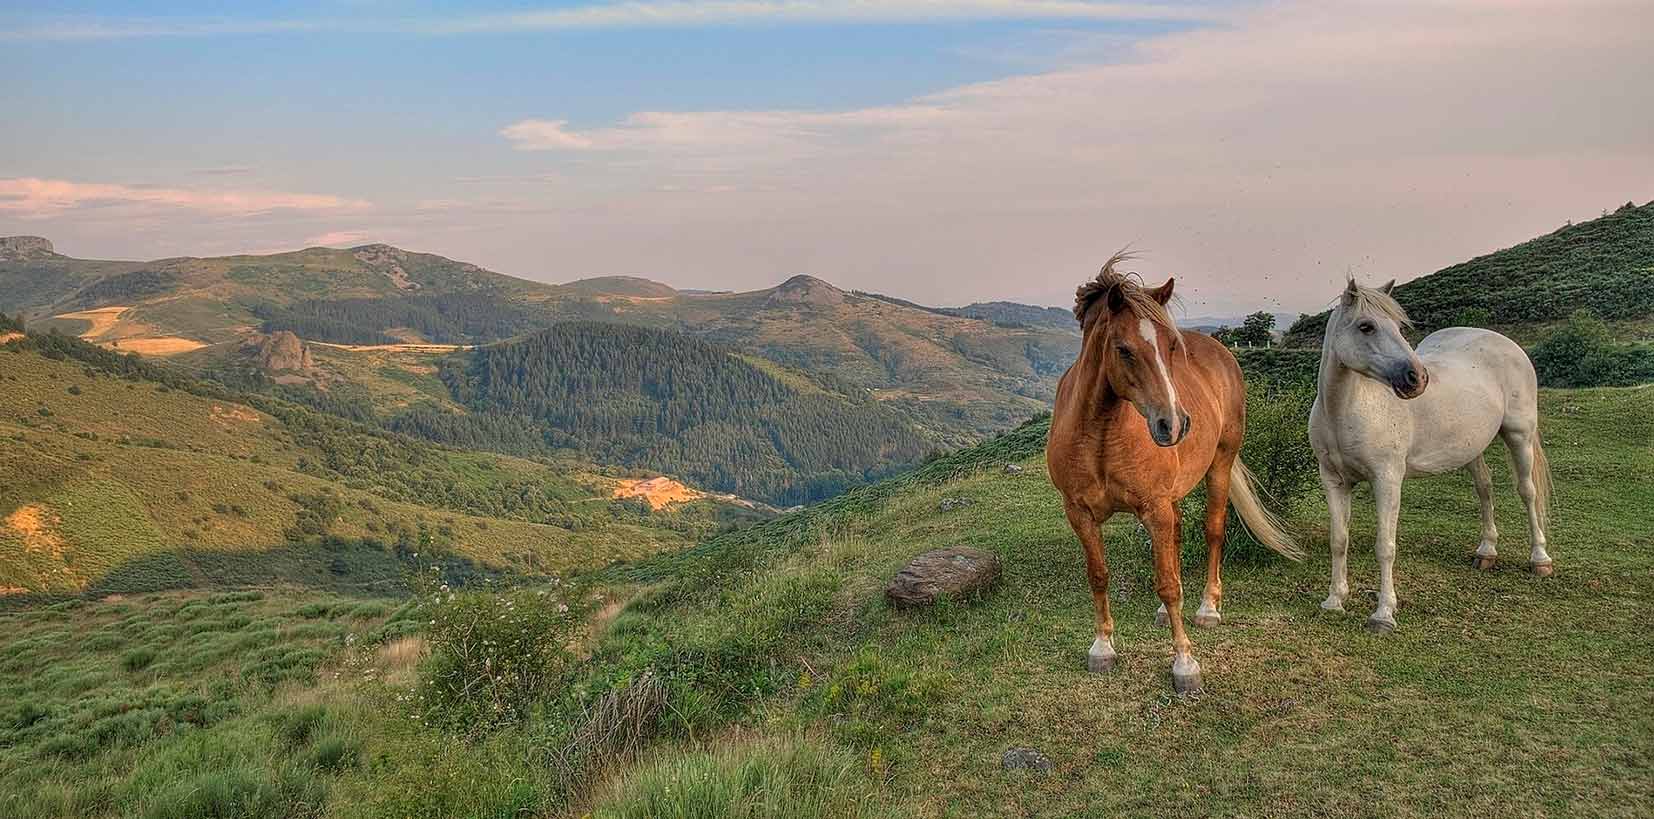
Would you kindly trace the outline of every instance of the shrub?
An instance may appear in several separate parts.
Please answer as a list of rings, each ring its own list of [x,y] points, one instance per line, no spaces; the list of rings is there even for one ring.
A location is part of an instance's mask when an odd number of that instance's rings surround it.
[[[1308,419],[1317,394],[1314,385],[1248,382],[1246,436],[1241,459],[1253,471],[1267,502],[1281,515],[1288,516],[1318,483],[1318,462],[1308,437]]]
[[[126,653],[122,658],[122,665],[126,670],[134,672],[141,670],[149,666],[156,659],[156,651],[147,647],[140,647]]]
[[[1553,387],[1624,386],[1654,380],[1654,351],[1643,347],[1615,344],[1608,326],[1589,310],[1583,309],[1577,311],[1532,349],[1531,355],[1541,386]]]
[[[1282,518],[1289,517],[1318,484],[1318,463],[1308,437],[1308,419],[1316,394],[1313,382],[1284,382],[1258,380],[1248,382],[1247,425],[1241,459],[1257,478],[1262,502]],[[1186,545],[1203,547],[1207,495],[1203,482],[1187,498],[1184,506],[1183,539]],[[1263,551],[1232,513],[1226,531],[1226,549],[1232,554],[1247,554]]]
[[[452,592],[444,585],[427,597],[429,657],[423,668],[420,686],[428,721],[450,728],[480,729],[519,722],[528,715],[539,699],[550,691],[575,659],[566,647],[579,620],[560,596],[546,590],[482,591]]]

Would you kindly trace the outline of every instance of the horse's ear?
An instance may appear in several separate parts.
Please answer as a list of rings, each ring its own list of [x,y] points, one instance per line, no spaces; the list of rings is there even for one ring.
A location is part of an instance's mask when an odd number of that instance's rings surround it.
[[[1169,278],[1166,282],[1159,287],[1149,291],[1149,295],[1157,302],[1163,306],[1168,303],[1173,293],[1175,278]]]
[[[1394,278],[1380,288],[1380,292],[1386,295],[1390,295],[1397,281]]]
[[[1353,278],[1349,279],[1346,287],[1341,296],[1342,306],[1348,307],[1354,304],[1359,294],[1359,289],[1357,284]]]
[[[1126,307],[1126,298],[1121,284],[1114,284],[1107,289],[1106,294],[1106,304],[1111,314],[1119,312]]]

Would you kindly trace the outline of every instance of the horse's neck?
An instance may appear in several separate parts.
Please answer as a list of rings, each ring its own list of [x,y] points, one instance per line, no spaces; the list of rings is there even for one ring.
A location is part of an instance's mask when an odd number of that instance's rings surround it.
[[[1388,393],[1390,388],[1342,365],[1332,347],[1332,328],[1338,317],[1335,312],[1329,319],[1327,333],[1323,341],[1317,383],[1318,400],[1323,410],[1330,416],[1344,419],[1347,424],[1352,417],[1357,420],[1371,418],[1373,405],[1386,405],[1384,401],[1372,401],[1373,397],[1381,393]]]

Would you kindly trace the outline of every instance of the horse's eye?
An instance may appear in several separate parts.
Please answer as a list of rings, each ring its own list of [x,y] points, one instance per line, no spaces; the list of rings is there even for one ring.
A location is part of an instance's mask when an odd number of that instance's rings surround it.
[[[1117,351],[1122,358],[1127,359],[1131,359],[1133,355],[1129,348],[1125,346],[1118,346]]]
[[[1373,324],[1369,322],[1363,322],[1358,325],[1358,329],[1365,334],[1371,334],[1375,328]]]

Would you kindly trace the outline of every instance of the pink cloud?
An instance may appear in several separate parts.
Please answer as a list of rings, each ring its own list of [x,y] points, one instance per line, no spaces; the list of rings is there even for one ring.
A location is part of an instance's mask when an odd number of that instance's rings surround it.
[[[367,244],[371,234],[363,230],[334,230],[309,237],[303,240],[303,244],[308,247],[352,247]]]
[[[26,218],[45,218],[67,211],[93,207],[124,206],[181,209],[228,216],[245,216],[274,211],[358,211],[372,207],[368,202],[327,195],[264,191],[208,190],[133,186],[104,183],[87,183],[53,179],[29,178],[0,179],[0,212],[14,213]]]

